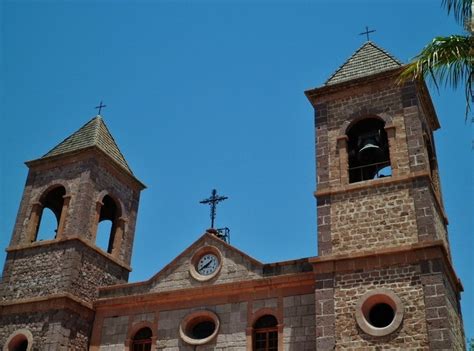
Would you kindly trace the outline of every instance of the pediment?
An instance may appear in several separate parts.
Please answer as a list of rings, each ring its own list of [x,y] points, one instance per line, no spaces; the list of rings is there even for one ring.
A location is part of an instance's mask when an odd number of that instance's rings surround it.
[[[259,279],[263,277],[263,264],[210,233],[206,233],[185,250],[171,262],[149,280],[149,292],[151,293],[182,289],[227,283],[238,282],[255,279]],[[217,273],[208,279],[206,275],[196,275],[192,268],[196,266],[197,260],[207,253],[210,253],[218,257],[219,265]]]

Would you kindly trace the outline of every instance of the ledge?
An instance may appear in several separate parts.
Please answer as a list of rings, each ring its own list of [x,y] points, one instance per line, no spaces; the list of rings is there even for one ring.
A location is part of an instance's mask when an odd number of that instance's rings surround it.
[[[430,188],[432,194],[435,199],[437,207],[446,225],[449,223],[448,219],[441,202],[440,198],[434,190],[432,184],[431,176],[429,172],[425,171],[419,171],[417,172],[413,172],[407,175],[395,177],[393,176],[347,184],[338,186],[333,188],[317,190],[313,193],[316,198],[321,197],[335,195],[343,193],[356,191],[394,184],[412,181],[421,178],[429,178]]]
[[[12,252],[28,250],[32,250],[36,248],[66,244],[73,241],[77,241],[86,246],[97,253],[121,267],[129,272],[133,271],[130,266],[126,264],[121,262],[111,255],[103,251],[100,248],[92,246],[89,242],[78,236],[69,236],[57,239],[41,241],[33,242],[31,244],[27,244],[8,247],[5,251],[8,253]]]
[[[0,315],[38,312],[54,309],[63,309],[68,308],[85,317],[86,318],[93,318],[94,314],[94,308],[92,304],[81,300],[77,297],[69,293],[62,294],[48,295],[45,296],[0,302]]]
[[[442,259],[447,270],[448,276],[452,284],[459,291],[464,291],[462,284],[456,274],[449,258],[447,250],[442,240],[435,240],[437,241],[423,242],[395,248],[383,249],[353,254],[344,254],[316,257],[309,260],[313,265],[314,274],[339,273],[360,270],[365,270],[381,268],[403,264],[411,264],[438,258]]]

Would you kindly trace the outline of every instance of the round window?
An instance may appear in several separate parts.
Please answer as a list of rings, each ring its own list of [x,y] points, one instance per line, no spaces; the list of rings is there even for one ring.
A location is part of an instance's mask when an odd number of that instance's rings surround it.
[[[387,335],[395,331],[400,325],[403,318],[403,306],[401,300],[391,291],[387,289],[376,289],[362,296],[359,300],[356,307],[356,320],[360,328],[367,334],[375,336],[382,336]]]
[[[206,311],[197,311],[185,317],[181,323],[179,332],[182,339],[187,343],[193,345],[202,345],[209,342],[217,335],[220,325],[217,315],[210,311]]]

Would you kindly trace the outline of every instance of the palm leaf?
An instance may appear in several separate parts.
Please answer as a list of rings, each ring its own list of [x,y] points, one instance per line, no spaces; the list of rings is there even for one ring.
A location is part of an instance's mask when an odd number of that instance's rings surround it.
[[[471,20],[472,12],[472,0],[442,0],[442,6],[445,7],[448,12],[448,14],[453,13],[456,21],[460,24],[464,26],[469,24],[467,23]]]
[[[470,108],[470,101],[473,95],[473,67],[474,61],[472,47],[473,41],[471,36],[452,35],[448,37],[437,37],[429,44],[406,66],[399,79],[399,84],[409,80],[418,80],[427,79],[432,81],[437,88],[442,84],[453,88],[457,88],[463,84],[466,96],[466,119]]]

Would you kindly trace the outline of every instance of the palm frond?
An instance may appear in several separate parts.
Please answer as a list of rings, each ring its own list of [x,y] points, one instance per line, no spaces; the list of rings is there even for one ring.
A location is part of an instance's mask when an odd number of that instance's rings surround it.
[[[467,24],[471,20],[472,12],[472,0],[442,0],[442,6],[446,8],[448,14],[453,13],[456,21],[463,26]]]
[[[472,48],[473,40],[470,36],[453,35],[448,37],[437,37],[429,44],[409,63],[401,74],[399,80],[400,84],[408,80],[414,80],[429,79],[438,89],[440,84],[454,88],[465,85],[466,103],[466,118],[470,107],[470,103],[473,93],[473,69],[474,61]]]

